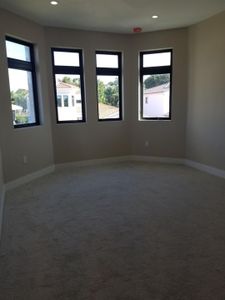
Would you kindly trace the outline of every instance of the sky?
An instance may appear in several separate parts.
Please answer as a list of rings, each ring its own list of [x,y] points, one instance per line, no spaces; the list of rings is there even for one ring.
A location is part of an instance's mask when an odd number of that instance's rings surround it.
[[[161,53],[157,53],[145,54],[143,58],[143,67],[147,67],[164,66],[169,66],[171,63],[171,53],[169,52],[163,52]]]
[[[9,69],[10,90],[16,91],[18,89],[28,89],[29,80],[31,79],[29,72],[18,70]],[[171,56],[169,52],[165,53],[144,54],[143,67],[149,67],[171,65]],[[30,61],[29,47],[9,41],[6,41],[7,57],[14,58],[22,60]],[[66,52],[54,51],[54,60],[56,65],[72,66],[80,66],[79,58],[79,54],[72,52]],[[118,55],[101,54],[97,54],[96,59],[96,66],[99,67],[118,68]],[[99,80],[100,79],[106,84],[110,81],[114,81],[116,76],[98,76]]]
[[[27,89],[28,91],[28,77],[30,77],[30,72],[23,71],[21,70],[9,69],[9,72],[10,90],[16,91],[18,89]],[[19,44],[10,41],[6,41],[6,47],[7,57],[23,60],[28,61],[30,61],[29,48],[29,47]]]
[[[97,54],[96,59],[96,63],[97,67],[103,67],[114,68],[118,68],[118,55],[99,54]]]
[[[8,69],[9,77],[10,86],[10,90],[15,92],[16,90],[20,89],[24,89],[28,90],[28,79],[31,79],[31,73],[26,71],[19,70],[13,69]]]

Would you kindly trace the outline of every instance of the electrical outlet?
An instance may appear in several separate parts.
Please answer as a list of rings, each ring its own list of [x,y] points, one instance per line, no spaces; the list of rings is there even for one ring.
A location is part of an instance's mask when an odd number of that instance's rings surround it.
[[[149,141],[147,139],[145,142],[145,147],[149,147]]]

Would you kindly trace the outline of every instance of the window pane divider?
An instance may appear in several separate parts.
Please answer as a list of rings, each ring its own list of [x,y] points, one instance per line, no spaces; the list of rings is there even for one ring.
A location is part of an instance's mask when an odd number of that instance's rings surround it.
[[[81,74],[82,72],[81,73],[81,69],[80,67],[66,66],[55,66],[53,67],[54,73],[59,74]]]
[[[33,69],[32,63],[27,61],[23,61],[11,58],[8,58],[8,67],[13,69],[17,69],[29,71],[32,71]]]
[[[172,71],[172,67],[170,66],[163,66],[161,67],[149,67],[141,68],[141,74],[145,75],[154,74],[163,74],[170,73]]]
[[[121,74],[120,70],[117,68],[118,69],[104,68],[97,68],[96,71],[97,75],[104,75],[113,76],[113,75],[117,76]]]

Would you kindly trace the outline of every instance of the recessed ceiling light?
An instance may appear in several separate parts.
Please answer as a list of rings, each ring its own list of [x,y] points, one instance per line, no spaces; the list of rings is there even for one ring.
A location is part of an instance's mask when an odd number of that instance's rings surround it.
[[[57,1],[51,1],[50,4],[55,6],[59,4],[58,3]]]
[[[153,15],[152,17],[153,19],[157,19],[158,17],[158,15]]]

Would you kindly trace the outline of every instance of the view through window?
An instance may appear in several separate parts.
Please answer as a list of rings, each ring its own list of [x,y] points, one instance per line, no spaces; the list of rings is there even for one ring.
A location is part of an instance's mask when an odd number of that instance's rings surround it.
[[[140,65],[141,98],[141,119],[170,119],[171,115],[171,90],[172,62],[172,50],[162,50],[164,51],[146,52],[140,52]]]
[[[34,58],[33,49],[33,45],[28,43],[10,38],[6,37],[6,48],[8,63],[8,70],[10,90],[11,100],[11,106],[13,117],[13,123],[14,127],[21,127],[40,124],[39,123],[37,101],[37,97],[36,80]]]
[[[53,57],[53,65],[54,79],[56,99],[57,117],[57,122],[76,122],[85,120],[84,107],[84,102],[83,77],[82,58],[82,54],[80,50],[54,49],[52,49]]]
[[[96,64],[97,86],[98,110],[98,120],[120,120],[122,115],[121,90],[121,53],[117,52],[113,52],[97,51],[96,54]]]

